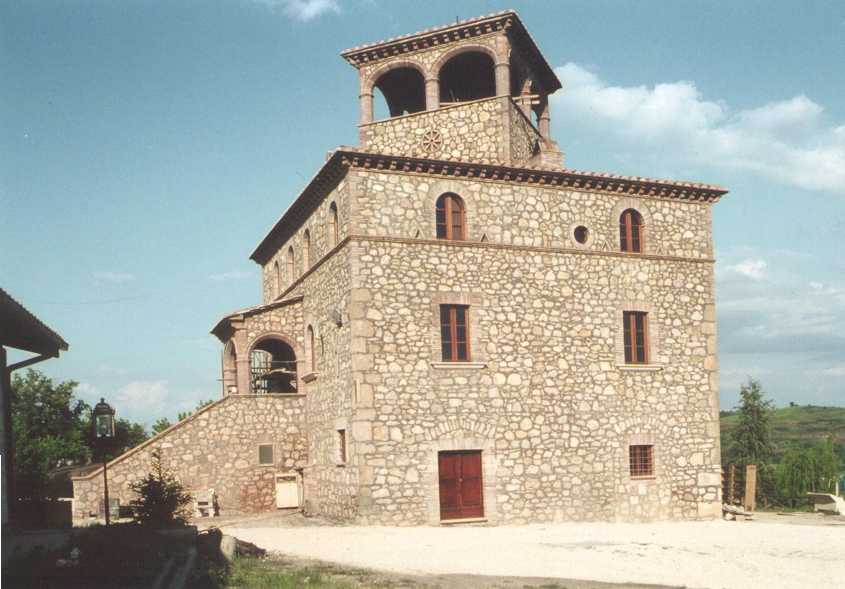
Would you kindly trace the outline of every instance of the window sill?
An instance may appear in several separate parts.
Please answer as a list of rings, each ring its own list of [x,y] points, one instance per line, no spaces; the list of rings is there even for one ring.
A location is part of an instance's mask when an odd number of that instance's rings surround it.
[[[466,370],[479,369],[483,369],[487,367],[487,364],[483,362],[468,362],[456,361],[452,362],[446,361],[439,361],[437,362],[431,362],[431,366],[436,369],[462,369]]]
[[[664,369],[664,366],[661,364],[617,364],[617,368],[621,370],[636,372],[649,372],[660,371]]]
[[[312,382],[318,378],[318,373],[316,372],[310,372],[302,376],[302,381],[306,383],[308,383]]]
[[[656,480],[656,476],[652,475],[648,476],[633,476],[629,478],[631,479],[629,480],[638,482],[645,481],[654,481]]]

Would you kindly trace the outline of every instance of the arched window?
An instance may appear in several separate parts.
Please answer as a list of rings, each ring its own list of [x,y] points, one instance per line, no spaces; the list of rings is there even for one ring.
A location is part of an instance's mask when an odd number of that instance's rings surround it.
[[[493,60],[488,54],[478,51],[468,51],[457,55],[448,60],[439,70],[440,90],[440,105],[448,105],[454,103],[481,99],[496,96],[495,70]]]
[[[330,246],[332,247],[336,246],[339,240],[338,237],[338,212],[336,203],[332,202],[329,209],[328,230],[328,238]]]
[[[250,353],[250,385],[252,394],[289,394],[296,393],[298,384],[296,355],[292,347],[280,338],[270,337],[260,341],[255,345]]]
[[[310,231],[306,229],[304,233],[303,240],[303,271],[307,271],[310,267],[312,262],[311,240]]]
[[[289,284],[294,282],[295,278],[295,261],[294,250],[292,246],[288,247],[287,260],[287,275]]]
[[[420,112],[425,110],[425,81],[421,72],[413,67],[398,67],[387,72],[380,76],[373,87],[378,89],[384,98],[390,117],[398,116]]]
[[[447,193],[440,196],[436,203],[436,224],[437,238],[441,239],[458,241],[465,239],[465,217],[463,200],[457,195],[452,193]]]
[[[620,221],[620,243],[621,251],[625,252],[640,253],[643,251],[644,236],[644,225],[642,216],[635,209],[627,209],[621,214]]]
[[[313,328],[309,324],[306,335],[307,337],[308,355],[309,367],[311,372],[316,372],[316,355],[315,336]]]
[[[273,277],[274,285],[273,296],[277,296],[281,293],[282,289],[282,282],[280,269],[278,261],[275,261],[273,269]]]

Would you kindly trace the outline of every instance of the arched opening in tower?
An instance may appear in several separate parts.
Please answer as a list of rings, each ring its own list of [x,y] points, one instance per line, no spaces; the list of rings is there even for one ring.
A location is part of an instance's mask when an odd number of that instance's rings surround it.
[[[250,378],[251,394],[291,394],[297,392],[297,365],[295,353],[291,346],[283,340],[275,338],[267,338],[256,344],[250,354]]]
[[[475,100],[495,96],[496,92],[494,63],[492,58],[484,52],[472,51],[459,54],[448,61],[442,66],[439,73],[440,87],[440,105]]]
[[[410,67],[401,67],[389,71],[379,77],[375,84],[384,99],[390,117],[419,112],[425,110],[425,82],[423,76],[417,69]],[[381,111],[377,104],[376,119],[383,118]]]
[[[237,353],[233,342],[229,341],[224,348],[223,357],[223,374],[224,394],[229,394],[235,390],[237,386]]]

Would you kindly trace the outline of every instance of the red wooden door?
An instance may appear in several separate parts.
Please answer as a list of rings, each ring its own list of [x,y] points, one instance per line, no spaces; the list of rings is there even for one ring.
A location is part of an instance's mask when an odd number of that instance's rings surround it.
[[[483,517],[483,483],[480,451],[457,451],[439,453],[440,508],[442,520]]]

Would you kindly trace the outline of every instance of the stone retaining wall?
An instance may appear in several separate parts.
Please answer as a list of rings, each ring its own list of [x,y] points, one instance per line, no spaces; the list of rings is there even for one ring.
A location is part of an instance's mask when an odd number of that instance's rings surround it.
[[[258,395],[230,395],[205,408],[113,461],[108,466],[110,498],[119,498],[121,505],[128,505],[135,497],[129,485],[148,474],[153,450],[159,450],[165,467],[174,471],[187,489],[194,491],[214,489],[218,495],[221,515],[275,509],[275,477],[277,473],[305,466],[307,454],[303,396]],[[103,495],[103,481],[102,468],[89,475],[73,479],[74,494],[73,516],[75,525],[85,524],[96,520]],[[258,444],[273,444],[273,464],[263,466],[258,463]]]

